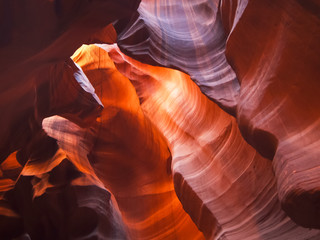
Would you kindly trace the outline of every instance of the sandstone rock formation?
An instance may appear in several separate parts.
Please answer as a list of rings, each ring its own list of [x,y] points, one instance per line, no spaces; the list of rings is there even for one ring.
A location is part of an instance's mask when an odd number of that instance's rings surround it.
[[[128,228],[130,238],[137,239],[182,239],[186,238],[195,239],[203,239],[203,236],[183,209],[174,191],[172,177],[170,173],[171,155],[164,137],[143,113],[140,106],[138,97],[130,81],[119,73],[105,51],[96,46],[81,47],[72,57],[82,68],[91,81],[104,107],[98,122],[89,129],[81,128],[70,122],[59,117],[52,117],[44,120],[43,127],[48,134],[58,140],[59,145],[66,151],[69,156],[78,155],[80,156],[71,158],[76,159],[86,154],[80,153],[77,147],[83,145],[90,149],[89,158],[92,168],[104,185],[113,193],[121,211],[124,222]]]
[[[176,192],[185,209],[190,215],[207,239],[318,239],[320,231],[305,229],[299,227],[286,216],[282,209],[277,195],[276,182],[271,162],[263,157],[244,141],[240,133],[235,119],[226,113],[200,93],[199,89],[193,84],[188,76],[180,72],[162,68],[158,68],[142,64],[124,55],[114,46],[103,46],[109,53],[119,70],[131,80],[141,100],[141,106],[145,113],[169,140],[169,145],[172,152],[172,162],[173,176]]]
[[[0,4],[0,168],[0,239],[270,239],[320,239],[320,215],[320,161],[320,85],[318,81],[320,74],[320,5],[317,1],[279,0],[226,0],[166,1],[160,0],[122,1],[50,0],[12,1],[2,0]]]
[[[320,31],[320,4],[316,1],[245,1],[197,1],[189,2],[176,0],[167,5],[166,1],[143,1],[139,8],[140,15],[127,29],[121,29],[119,45],[126,53],[142,61],[152,64],[156,62],[164,66],[173,67],[185,71],[207,96],[218,104],[225,110],[236,117],[242,135],[259,153],[273,161],[279,196],[283,208],[297,223],[310,228],[320,228],[319,193],[320,122],[320,103],[319,99],[320,87],[318,79],[320,75],[320,46],[318,42]],[[142,30],[145,34],[144,39],[139,35]],[[224,51],[229,62],[224,60]],[[176,12],[180,18],[174,17]]]
[[[320,228],[319,187],[318,183],[320,175],[319,161],[320,153],[320,103],[319,99],[320,87],[319,77],[320,73],[320,47],[317,40],[320,36],[320,3],[316,1],[303,2],[299,1],[262,1],[258,2],[249,2],[240,20],[231,33],[227,43],[226,54],[241,83],[241,88],[239,100],[237,107],[237,120],[244,138],[262,154],[272,160],[277,181],[278,195],[284,209],[293,220],[305,227]],[[259,22],[259,27],[264,31],[258,31],[253,22]],[[272,19],[268,18],[272,13]]]
[[[94,97],[84,74],[69,58],[82,43],[94,41],[103,37],[104,42],[114,42],[116,34],[110,23],[115,20],[131,14],[137,6],[137,1],[104,2],[100,1],[34,1],[1,1],[0,50],[0,95],[1,123],[0,134],[1,194],[0,239],[11,239],[22,234],[33,239],[66,239],[83,237],[84,239],[93,238],[97,235],[101,238],[118,238],[123,239],[126,235],[122,222],[111,204],[110,194],[103,185],[84,180],[85,186],[73,181],[73,174],[77,180],[80,175],[85,180],[86,174],[66,163],[61,166],[56,160],[54,166],[49,164],[57,149],[51,151],[52,143],[47,143],[47,137],[42,128],[42,118],[56,114],[60,114],[82,126],[87,126],[93,122],[100,113],[102,108],[98,99]],[[34,165],[25,177],[21,169],[29,165],[33,161],[43,163]],[[34,189],[38,182],[43,190],[38,195],[34,195]],[[58,187],[47,178],[51,175],[58,179]],[[55,177],[55,167],[66,172]],[[67,156],[63,162],[71,161]],[[70,175],[69,168],[73,169]]]

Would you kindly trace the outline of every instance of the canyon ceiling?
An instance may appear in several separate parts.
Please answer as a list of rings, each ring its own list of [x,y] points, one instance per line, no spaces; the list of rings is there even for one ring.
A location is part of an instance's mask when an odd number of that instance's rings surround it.
[[[69,0],[0,0],[0,239],[62,240],[67,239],[146,239],[290,240],[320,239],[320,2],[316,0]]]

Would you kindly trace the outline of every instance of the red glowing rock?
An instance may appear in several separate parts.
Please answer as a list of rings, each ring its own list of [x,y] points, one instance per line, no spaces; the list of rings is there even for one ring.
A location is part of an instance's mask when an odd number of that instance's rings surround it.
[[[272,239],[319,239],[320,217],[320,164],[320,100],[320,67],[320,6],[317,1],[271,0],[157,1],[142,0],[138,9],[139,1],[32,0],[27,1],[0,1],[0,238],[63,239]],[[100,43],[101,45],[87,45],[77,49],[83,44]]]

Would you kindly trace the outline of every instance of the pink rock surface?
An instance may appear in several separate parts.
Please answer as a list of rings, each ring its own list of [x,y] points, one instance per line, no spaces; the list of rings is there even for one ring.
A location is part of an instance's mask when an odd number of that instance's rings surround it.
[[[235,116],[244,139],[256,149],[259,153],[273,161],[273,166],[277,180],[278,193],[283,208],[292,219],[302,226],[313,228],[320,228],[319,195],[319,166],[320,108],[319,103],[320,85],[318,80],[320,75],[319,64],[320,4],[316,1],[250,1],[246,0],[236,1],[227,0],[217,1],[199,1],[190,2],[182,1],[142,1],[139,10],[140,16],[126,28],[119,28],[119,45],[124,52],[143,62],[177,68],[189,74],[193,80],[207,96],[225,110]],[[228,61],[224,61],[226,55]]]
[[[172,177],[170,173],[171,155],[164,137],[159,131],[142,112],[137,94],[130,81],[119,73],[105,51],[95,45],[82,47],[73,55],[73,59],[81,66],[92,83],[104,106],[101,116],[96,124],[90,129],[80,128],[70,122],[57,117],[52,117],[44,120],[43,126],[50,136],[58,139],[59,145],[67,152],[71,154],[77,150],[77,146],[84,144],[90,151],[88,157],[94,171],[101,181],[114,195],[128,230],[130,239],[182,239],[186,238],[195,239],[203,239],[203,235],[196,227],[190,218],[184,211],[174,191]],[[83,153],[77,153],[80,157]]]
[[[241,85],[240,97],[237,107],[237,120],[242,133],[246,140],[263,154],[273,160],[273,165],[277,181],[278,194],[283,208],[293,220],[305,227],[320,227],[319,190],[320,170],[319,166],[320,148],[320,103],[319,99],[320,89],[319,77],[320,73],[320,46],[318,42],[320,35],[320,4],[316,1],[303,2],[299,1],[262,1],[256,2],[250,0],[239,21],[234,23],[227,42],[226,54],[237,75]],[[230,14],[226,12],[221,16]]]
[[[205,0],[185,1],[143,0],[138,8],[139,1],[33,0],[27,1],[0,1],[0,239],[45,239],[236,239],[319,239],[320,217],[319,168],[320,146],[320,83],[320,5],[318,1],[272,0]],[[125,56],[115,45],[83,46],[73,56],[74,63],[69,57],[84,43],[116,43],[123,52],[140,61]],[[170,67],[181,71],[156,67],[151,65]]]
[[[223,111],[205,97],[186,74],[168,69],[154,67],[140,63],[122,54],[116,46],[104,46],[120,71],[129,78],[135,87],[140,98],[142,108],[145,113],[168,139],[170,148],[172,152],[172,166],[176,192],[185,209],[189,213],[193,220],[208,239],[291,239],[317,239],[320,235],[319,231],[306,229],[298,226],[284,213],[277,195],[276,179],[272,170],[272,164],[269,160],[262,157],[242,138],[235,119]]]
[[[240,86],[236,76],[233,70],[228,63],[224,54],[226,41],[227,37],[224,31],[219,11],[219,0],[209,1],[200,0],[192,1],[187,1],[173,0],[169,2],[164,0],[152,1],[147,0],[141,2],[138,10],[140,15],[133,19],[131,24],[126,28],[115,26],[119,33],[118,40],[119,47],[126,53],[143,62],[175,68],[187,72],[205,94],[227,111],[234,115]]]

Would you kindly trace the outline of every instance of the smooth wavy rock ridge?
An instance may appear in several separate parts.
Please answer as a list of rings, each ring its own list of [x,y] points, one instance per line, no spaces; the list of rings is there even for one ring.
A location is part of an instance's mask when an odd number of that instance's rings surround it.
[[[318,1],[250,1],[246,0],[236,1],[225,0],[217,1],[169,1],[160,0],[158,1],[142,1],[138,10],[140,15],[134,18],[128,27],[118,27],[120,49],[125,53],[145,63],[177,68],[189,74],[191,78],[200,88],[202,92],[226,111],[235,116],[241,133],[245,140],[263,156],[273,161],[273,166],[277,181],[278,194],[283,208],[293,220],[304,227],[320,228],[319,195],[319,183],[320,170],[319,166],[320,148],[320,103],[319,99],[320,89],[320,46],[318,42],[320,35],[320,5]]]
[[[316,0],[193,0],[136,0],[1,0],[0,6],[0,239],[40,240],[147,239],[287,240],[320,240],[320,43],[320,3]]]
[[[136,88],[141,101],[141,106],[146,114],[168,139],[170,148],[172,152],[172,165],[175,190],[185,209],[189,213],[193,220],[208,239],[291,239],[319,239],[319,231],[306,229],[297,226],[285,213],[281,208],[277,193],[276,179],[272,170],[272,162],[264,158],[243,139],[234,118],[224,112],[215,104],[208,100],[192,82],[188,76],[180,72],[167,69],[154,67],[140,63],[122,54],[116,46],[102,46],[108,51],[110,56],[119,70],[128,77]]]

